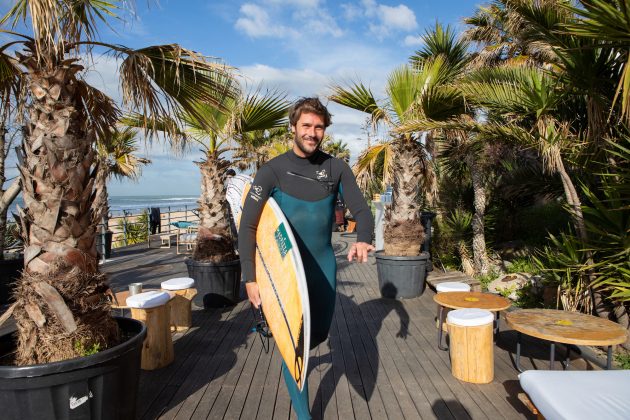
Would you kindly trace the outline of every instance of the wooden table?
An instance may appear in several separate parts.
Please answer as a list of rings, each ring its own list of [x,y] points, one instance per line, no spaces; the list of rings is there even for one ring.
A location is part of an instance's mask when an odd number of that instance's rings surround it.
[[[147,329],[147,335],[143,344],[141,360],[141,368],[145,370],[153,370],[169,365],[174,359],[174,351],[170,328],[170,305],[166,304],[151,308],[131,308],[131,317],[144,323]],[[124,290],[113,294],[112,309],[127,309],[130,307],[126,304],[126,300],[129,296],[129,290]],[[175,296],[175,293],[168,291],[171,299]],[[143,289],[143,292],[160,289]]]
[[[521,338],[523,334],[551,342],[550,363],[550,369],[553,369],[555,352],[555,343],[567,344],[567,358],[564,367],[568,366],[569,360],[570,345],[580,345],[607,346],[607,369],[610,369],[612,361],[612,346],[623,343],[627,340],[628,331],[620,325],[605,319],[583,313],[549,309],[522,309],[506,314],[506,323],[517,332],[517,343],[516,366],[519,371],[523,371],[520,365]]]
[[[456,309],[475,308],[487,310],[495,313],[495,327],[494,329],[495,337],[499,330],[500,312],[510,307],[512,303],[509,299],[491,293],[473,292],[445,292],[441,293],[437,293],[433,298],[438,305],[439,309],[438,346],[439,350],[448,350],[442,345],[443,327],[442,329],[443,319],[443,312],[444,308]]]

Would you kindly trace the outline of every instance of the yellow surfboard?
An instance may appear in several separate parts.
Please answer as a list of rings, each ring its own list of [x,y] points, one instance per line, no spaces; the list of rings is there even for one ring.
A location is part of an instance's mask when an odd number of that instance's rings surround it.
[[[273,198],[269,198],[264,206],[257,229],[256,242],[256,281],[259,287],[263,312],[277,346],[299,389],[303,389],[307,374],[310,342],[310,309],[307,284],[303,266],[297,243],[287,220],[280,208]],[[243,191],[241,205],[242,206],[251,185],[246,185]],[[237,217],[237,224],[240,224],[240,210]]]

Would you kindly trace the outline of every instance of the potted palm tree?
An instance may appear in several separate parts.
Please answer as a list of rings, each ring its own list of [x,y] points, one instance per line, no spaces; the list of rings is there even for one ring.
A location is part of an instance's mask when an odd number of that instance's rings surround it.
[[[461,113],[464,106],[461,96],[447,83],[453,75],[461,70],[461,63],[456,64],[441,53],[398,68],[389,75],[386,87],[387,97],[378,102],[369,88],[358,82],[347,88],[337,85],[333,87],[332,101],[369,114],[374,128],[383,125],[388,126],[390,139],[373,145],[363,152],[355,166],[355,171],[359,180],[369,178],[365,176],[377,168],[376,163],[380,160],[378,167],[383,173],[383,183],[392,185],[392,202],[385,214],[384,250],[376,253],[377,266],[382,295],[387,297],[408,298],[420,295],[423,289],[429,255],[421,251],[425,233],[421,221],[421,191],[430,201],[435,191],[435,175],[427,151],[431,138],[422,132],[409,130],[404,132],[397,130],[415,116],[421,114],[437,119],[445,119]],[[425,39],[436,37],[435,32],[443,31],[438,24],[434,32],[427,33]]]
[[[96,226],[104,209],[93,206],[99,192],[94,188],[97,171],[94,144],[108,138],[121,113],[119,106],[109,97],[88,84],[83,78],[82,60],[89,60],[95,48],[103,48],[120,58],[119,76],[124,106],[138,110],[146,121],[147,135],[153,134],[150,123],[174,111],[196,113],[200,103],[221,107],[222,98],[234,96],[230,85],[222,82],[229,74],[227,67],[174,44],[135,49],[95,41],[99,25],[117,13],[119,5],[106,2],[71,2],[55,0],[43,2],[17,1],[0,22],[15,27],[24,25],[32,30],[28,35],[2,30],[11,40],[0,48],[0,92],[12,92],[11,100],[28,109],[19,165],[25,209],[18,209],[18,222],[25,247],[24,270],[15,293],[15,302],[4,316],[12,312],[17,324],[17,333],[0,337],[0,396],[3,419],[41,418],[43,407],[61,417],[77,416],[90,419],[91,413],[102,418],[123,419],[134,418],[140,351],[146,329],[137,321],[112,318],[106,293],[108,289],[106,276],[98,271],[95,242]],[[176,136],[178,131],[173,127],[170,132]]]
[[[273,91],[261,92],[259,88],[249,93],[243,93],[236,82],[232,82],[234,90],[241,92],[234,98],[226,98],[221,109],[211,106],[198,107],[199,115],[188,113],[181,114],[180,119],[186,123],[183,131],[185,144],[173,143],[177,148],[188,147],[192,144],[200,146],[204,154],[204,160],[195,163],[199,166],[201,174],[201,192],[199,202],[199,226],[192,256],[186,260],[189,276],[195,279],[198,292],[194,302],[198,305],[206,307],[230,305],[238,301],[240,294],[240,262],[234,249],[224,185],[226,172],[231,162],[223,157],[227,151],[244,152],[243,148],[234,145],[257,144],[266,137],[263,132],[285,126],[288,105],[284,93]],[[143,121],[133,114],[122,120],[129,125],[140,125]],[[172,124],[166,119],[155,125],[158,129]]]

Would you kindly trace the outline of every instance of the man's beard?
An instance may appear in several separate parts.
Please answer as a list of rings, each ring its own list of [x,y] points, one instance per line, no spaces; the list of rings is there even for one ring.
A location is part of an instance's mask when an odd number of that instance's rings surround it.
[[[311,155],[315,153],[320,147],[322,142],[321,140],[317,143],[313,151],[306,149],[304,142],[305,141],[301,139],[300,140],[296,134],[294,137],[294,142],[301,151],[306,155]]]

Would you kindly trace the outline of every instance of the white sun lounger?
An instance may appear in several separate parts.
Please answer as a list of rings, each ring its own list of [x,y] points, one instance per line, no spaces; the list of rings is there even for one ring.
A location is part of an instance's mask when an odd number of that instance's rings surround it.
[[[625,419],[630,419],[630,370],[574,371],[529,370],[519,375],[520,384],[539,413],[547,420],[559,420],[604,419],[608,420]]]

